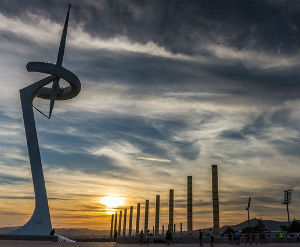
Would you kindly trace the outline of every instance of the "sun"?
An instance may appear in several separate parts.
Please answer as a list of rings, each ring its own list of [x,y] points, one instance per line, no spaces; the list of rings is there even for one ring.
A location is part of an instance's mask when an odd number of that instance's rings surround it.
[[[124,205],[124,201],[125,201],[123,197],[113,196],[105,196],[101,198],[101,203],[107,207],[107,208],[112,209],[117,207],[122,206]]]

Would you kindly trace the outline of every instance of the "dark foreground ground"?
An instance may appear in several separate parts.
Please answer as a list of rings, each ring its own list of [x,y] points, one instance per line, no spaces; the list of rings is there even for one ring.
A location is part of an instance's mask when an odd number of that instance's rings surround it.
[[[117,244],[113,242],[102,243],[98,242],[88,242],[66,243],[60,243],[50,242],[42,241],[44,242],[34,241],[24,241],[4,240],[0,240],[0,247],[49,247],[53,247],[57,246],[61,247],[65,246],[76,247],[127,247],[141,247],[141,245],[135,244]],[[257,244],[259,245],[252,245],[257,247],[261,246],[274,247],[294,247],[298,246],[299,247],[300,245],[299,243],[295,243],[289,244],[288,243],[276,244],[268,243],[270,244],[263,245]],[[199,247],[199,245],[197,244],[182,244],[178,243],[173,245],[175,246],[173,247]],[[151,244],[148,246],[157,247],[166,247],[169,245],[161,244]],[[215,244],[216,247],[228,247],[233,245]],[[206,247],[210,246],[209,244],[205,244]],[[241,244],[240,246],[246,246],[245,244]],[[146,247],[147,245],[143,246]]]

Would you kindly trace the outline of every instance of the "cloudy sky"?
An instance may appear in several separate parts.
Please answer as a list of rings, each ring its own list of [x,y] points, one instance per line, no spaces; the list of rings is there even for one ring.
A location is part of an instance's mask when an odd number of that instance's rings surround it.
[[[194,228],[211,226],[212,220],[211,191],[211,164],[218,164],[220,180],[220,225],[236,223],[247,219],[245,208],[249,197],[253,198],[251,217],[286,221],[286,211],[281,203],[283,190],[291,188],[294,192],[291,207],[291,217],[299,218],[300,191],[299,176],[299,123],[300,119],[299,88],[299,1],[256,0],[214,1],[209,0],[193,1],[162,0],[156,1],[104,1],[80,0],[72,2],[66,50],[63,64],[80,78],[82,85],[81,94],[72,100],[57,102],[50,121],[35,111],[35,116],[52,218],[53,227],[86,227],[96,229],[106,229],[109,225],[110,213],[118,209],[110,209],[101,203],[101,198],[109,195],[122,197],[125,202],[121,209],[141,201],[143,217],[145,199],[150,199],[150,227],[153,223],[155,195],[161,194],[162,212],[161,224],[167,224],[168,191],[175,188],[175,223],[182,223],[186,228],[186,175],[193,175],[194,215]],[[0,227],[22,225],[30,218],[34,207],[33,190],[18,90],[44,77],[38,73],[27,73],[25,66],[28,61],[55,62],[67,7],[67,1],[3,0],[0,4],[0,215]],[[35,100],[34,105],[47,112],[49,101]]]

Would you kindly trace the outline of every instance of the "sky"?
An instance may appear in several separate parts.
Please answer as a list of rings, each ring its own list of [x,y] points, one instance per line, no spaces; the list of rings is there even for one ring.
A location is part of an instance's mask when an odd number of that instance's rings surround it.
[[[162,0],[152,1],[112,0],[73,0],[63,66],[75,73],[81,81],[82,89],[79,95],[71,100],[56,102],[50,121],[35,111],[35,116],[53,227],[109,229],[111,213],[141,203],[141,226],[143,222],[145,200],[150,199],[150,212],[149,227],[154,223],[155,194],[161,195],[161,225],[168,222],[168,189],[175,189],[175,223],[186,227],[186,176],[193,175],[193,229],[212,226],[211,164],[219,164],[220,225],[239,223],[247,219],[246,209],[248,197],[252,198],[250,217],[287,221],[285,206],[281,204],[284,189],[294,189],[290,208],[291,218],[299,218],[300,191],[299,176],[299,123],[300,119],[299,78],[299,1],[260,0],[196,1]],[[60,0],[46,1],[2,0],[0,7],[0,227],[23,225],[30,217],[34,208],[34,195],[18,90],[46,76],[43,74],[26,72],[26,65],[29,61],[56,62],[57,54],[68,2]],[[102,199],[106,196],[122,197],[124,204],[111,209],[104,205]],[[46,112],[49,106],[49,101],[36,99],[33,104]]]

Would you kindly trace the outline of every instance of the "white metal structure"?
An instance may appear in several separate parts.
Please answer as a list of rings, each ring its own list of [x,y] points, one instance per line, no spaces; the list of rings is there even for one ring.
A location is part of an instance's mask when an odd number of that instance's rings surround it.
[[[78,95],[81,89],[81,84],[77,76],[70,71],[62,67],[63,56],[65,47],[68,23],[70,7],[70,4],[68,9],[60,44],[57,60],[56,64],[37,62],[29,62],[26,67],[29,72],[37,72],[49,74],[49,76],[26,87],[20,90],[20,94],[24,123],[28,150],[31,168],[34,189],[35,197],[35,208],[32,216],[28,222],[23,226],[10,233],[14,235],[34,235],[32,236],[50,235],[52,228],[47,196],[43,172],[37,135],[34,117],[33,108],[36,108],[32,105],[34,97],[37,97],[50,100],[50,105],[49,116],[40,112],[50,119],[54,105],[55,100],[65,100],[70,99]],[[60,88],[59,83],[60,78],[61,78],[68,82],[69,86],[64,88]],[[46,87],[45,86],[51,83],[52,82],[52,88]]]

